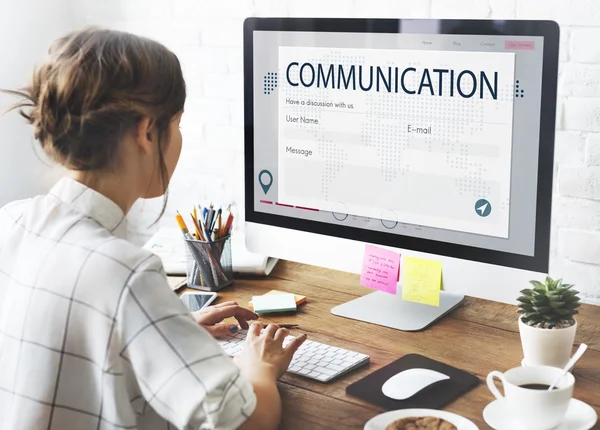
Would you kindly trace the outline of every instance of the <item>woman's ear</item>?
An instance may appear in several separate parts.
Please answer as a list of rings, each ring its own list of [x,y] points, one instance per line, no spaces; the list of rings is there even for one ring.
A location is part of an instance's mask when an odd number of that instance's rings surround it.
[[[136,144],[140,150],[147,154],[152,153],[152,138],[151,121],[149,117],[145,117],[140,120],[135,133],[135,138]]]

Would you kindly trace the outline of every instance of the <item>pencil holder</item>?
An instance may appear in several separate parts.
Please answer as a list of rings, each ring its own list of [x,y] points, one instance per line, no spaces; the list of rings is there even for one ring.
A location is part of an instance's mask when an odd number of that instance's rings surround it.
[[[233,284],[233,274],[231,250],[231,236],[229,235],[220,239],[210,242],[198,240],[184,239],[187,246],[187,255],[186,262],[188,283],[188,287],[206,291],[216,291]]]

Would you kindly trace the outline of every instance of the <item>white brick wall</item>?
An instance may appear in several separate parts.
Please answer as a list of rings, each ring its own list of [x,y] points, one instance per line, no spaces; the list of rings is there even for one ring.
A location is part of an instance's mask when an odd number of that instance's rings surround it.
[[[175,208],[187,208],[194,202],[212,200],[233,201],[238,209],[243,202],[242,22],[245,16],[422,17],[553,19],[561,23],[561,42],[556,154],[551,273],[576,283],[588,301],[600,302],[600,0],[304,0],[237,0],[233,2],[206,0],[104,0],[73,0],[73,12],[82,24],[98,24],[131,31],[158,39],[176,52],[182,61],[188,85],[189,97],[183,124],[184,150],[181,163],[173,179],[167,215],[162,222],[171,223]],[[160,208],[160,201],[139,202],[132,214],[132,235],[139,235],[140,241],[153,230],[147,228]]]

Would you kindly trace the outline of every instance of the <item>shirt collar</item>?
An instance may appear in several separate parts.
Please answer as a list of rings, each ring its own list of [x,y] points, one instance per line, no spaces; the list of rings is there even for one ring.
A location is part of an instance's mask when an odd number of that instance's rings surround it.
[[[80,212],[84,215],[94,220],[113,234],[120,238],[125,239],[127,234],[127,225],[125,215],[121,208],[114,202],[105,196],[81,183],[71,178],[63,177],[54,186],[49,193],[51,195]]]

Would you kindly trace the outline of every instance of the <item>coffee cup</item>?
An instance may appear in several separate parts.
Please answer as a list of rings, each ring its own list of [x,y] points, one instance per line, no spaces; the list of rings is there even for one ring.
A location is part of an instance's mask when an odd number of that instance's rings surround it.
[[[505,372],[493,371],[488,374],[487,379],[488,388],[497,399],[505,399],[508,417],[516,426],[531,430],[549,430],[559,425],[565,417],[572,396],[575,379],[571,373],[565,374],[556,385],[552,391],[548,391],[549,386],[562,374],[562,369],[548,366],[533,366],[529,367],[516,367]],[[500,392],[495,383],[494,378],[498,378],[502,383],[504,391],[504,397]]]

